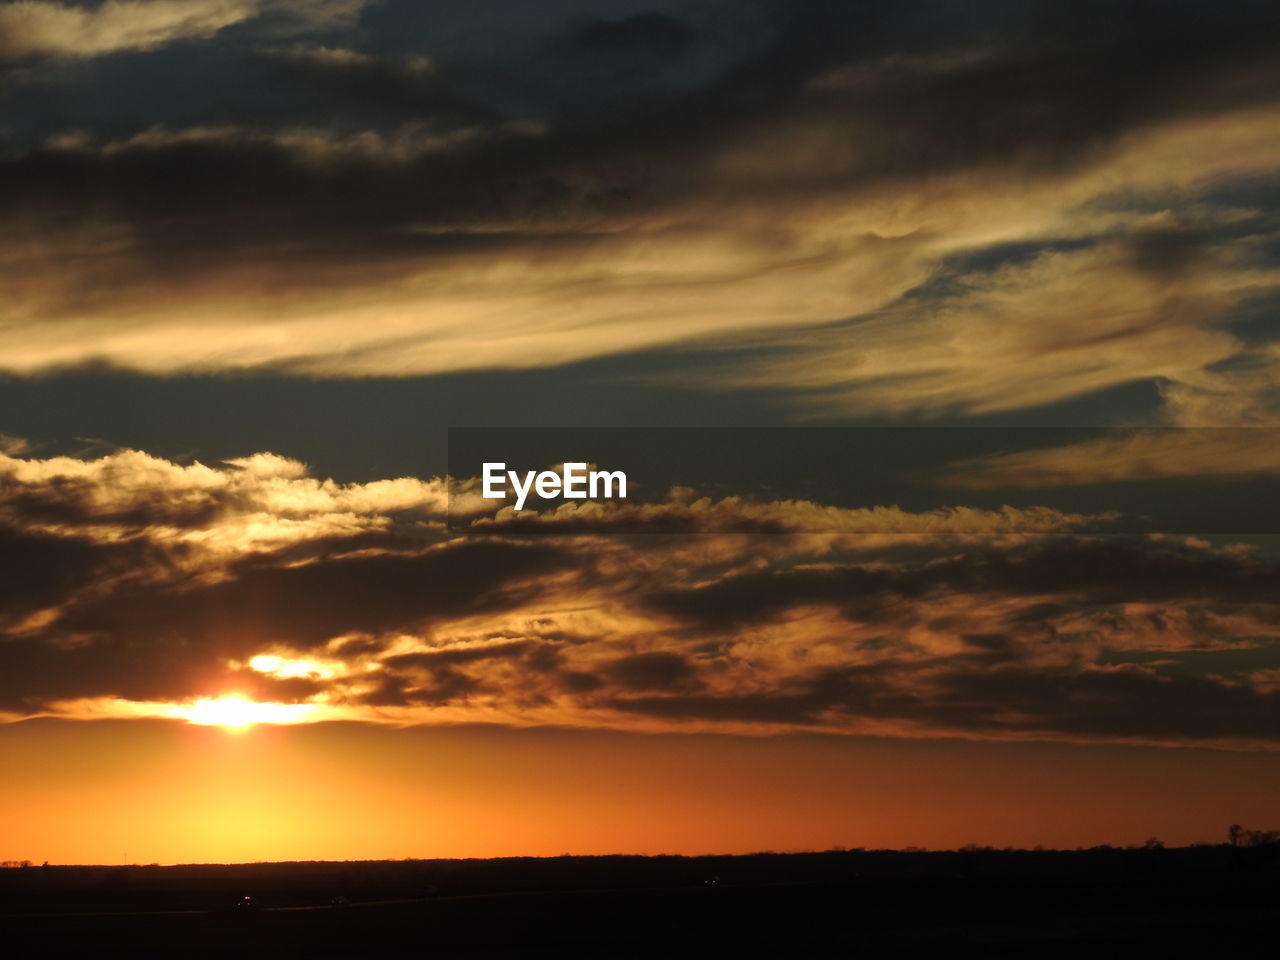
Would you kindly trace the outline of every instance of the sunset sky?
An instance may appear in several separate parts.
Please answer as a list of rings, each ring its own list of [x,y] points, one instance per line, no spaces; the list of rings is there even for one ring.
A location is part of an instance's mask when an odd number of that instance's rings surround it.
[[[0,860],[121,863],[932,847],[1220,841],[1230,823],[1280,828],[1280,441],[1280,260],[1280,11],[1273,2],[921,2],[513,0],[19,0],[0,5],[0,759]],[[667,458],[634,502],[520,518],[475,503],[474,478],[451,466],[446,431],[458,427],[607,428],[640,466]],[[778,429],[812,438],[778,475],[743,474],[785,446]],[[579,455],[549,446],[543,468]]]

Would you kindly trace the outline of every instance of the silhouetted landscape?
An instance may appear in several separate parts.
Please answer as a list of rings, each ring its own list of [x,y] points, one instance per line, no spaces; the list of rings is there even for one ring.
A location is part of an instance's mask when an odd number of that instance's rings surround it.
[[[1092,945],[1175,946],[1239,953],[1261,947],[1274,935],[1280,879],[1280,840],[1275,833],[1232,829],[1227,843],[1167,849],[1154,839],[1140,846],[1062,851],[968,847],[954,851],[841,850],[725,856],[620,856],[235,864],[97,866],[11,865],[0,872],[6,940],[31,955],[95,950],[103,944],[184,956],[707,956],[820,956],[835,951],[965,943],[1070,952]]]

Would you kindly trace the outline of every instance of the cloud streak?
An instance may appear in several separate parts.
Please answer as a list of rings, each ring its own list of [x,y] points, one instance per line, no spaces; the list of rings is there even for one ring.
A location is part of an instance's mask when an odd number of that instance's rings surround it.
[[[17,0],[0,8],[0,58],[20,61],[33,58],[88,58],[125,52],[150,51],[183,40],[208,40],[225,28],[268,14],[293,22],[295,29],[315,29],[349,22],[364,4],[364,0],[108,0],[90,5],[60,3],[49,0]]]
[[[948,483],[961,488],[1036,488],[1117,482],[1137,482],[1171,477],[1274,476],[1280,473],[1280,453],[1273,430],[1260,427],[1231,427],[1216,429],[1189,429],[1141,430],[1054,448],[1025,451],[959,462],[950,466]]]
[[[38,0],[19,0],[0,9],[0,54],[16,58],[28,56],[88,57],[128,50],[147,50],[184,38],[205,39],[227,26],[244,20],[256,14],[261,4],[254,0],[108,0],[94,7],[75,6]]]

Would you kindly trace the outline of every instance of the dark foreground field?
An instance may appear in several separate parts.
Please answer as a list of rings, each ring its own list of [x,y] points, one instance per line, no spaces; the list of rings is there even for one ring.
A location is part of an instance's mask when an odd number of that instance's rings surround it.
[[[1218,956],[1272,956],[1280,929],[1280,847],[1241,849],[1220,847],[1062,852],[974,850],[951,853],[840,852],[732,857],[626,857],[131,867],[31,867],[0,870],[0,923],[7,956],[22,957],[130,953],[136,956],[254,957],[810,957],[886,955],[908,949],[973,944],[992,952],[1035,950],[1037,956],[1075,956],[1099,948],[1195,950]]]

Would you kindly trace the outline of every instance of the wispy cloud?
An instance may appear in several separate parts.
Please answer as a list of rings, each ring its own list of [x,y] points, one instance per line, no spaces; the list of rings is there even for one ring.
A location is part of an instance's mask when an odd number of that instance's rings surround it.
[[[1173,477],[1234,476],[1274,476],[1280,473],[1280,447],[1274,430],[1260,427],[1229,427],[1216,429],[1188,429],[1140,430],[1057,447],[1019,452],[959,462],[950,467],[947,482],[962,488],[1044,487],[1117,482],[1130,482]]]
[[[155,374],[255,369],[324,377],[429,375],[464,370],[544,367],[657,348],[695,352],[717,371],[714,380],[654,364],[637,374],[712,388],[771,388],[825,417],[979,415],[1039,407],[1137,382],[1163,383],[1171,416],[1208,418],[1269,410],[1263,379],[1224,369],[1255,367],[1271,346],[1232,328],[1235,312],[1276,288],[1272,225],[1259,183],[1277,168],[1274,52],[1260,6],[1236,3],[1209,21],[1174,9],[1161,16],[1159,44],[1113,5],[1090,6],[1108,27],[1083,32],[1042,6],[992,24],[978,10],[936,35],[896,13],[817,3],[752,24],[749,38],[713,44],[716,24],[653,16],[578,25],[501,68],[430,44],[393,43],[371,25],[291,42],[266,42],[256,33],[227,40],[272,93],[252,109],[188,109],[180,122],[71,125],[16,141],[0,163],[0,191],[13,210],[0,240],[0,277],[9,293],[1,345],[5,368],[26,374],[100,362]],[[75,8],[29,3],[8,6],[102,25],[52,30],[66,45],[138,44],[146,17],[119,14],[126,7],[170,12],[157,32],[215,30],[209,17],[251,16],[249,4],[208,5],[188,24],[176,2]],[[612,103],[597,103],[600,46],[630,51]],[[285,4],[271,9],[316,23],[346,23],[356,4]]]
[[[0,52],[9,57],[40,56],[86,57],[126,50],[148,50],[182,38],[207,38],[222,28],[254,16],[262,4],[255,0],[109,0],[93,7],[75,6],[43,0],[19,0],[0,9]]]
[[[50,0],[16,0],[0,8],[0,58],[19,60],[36,57],[83,58],[129,51],[149,51],[180,40],[204,40],[225,28],[267,13],[278,14],[312,28],[347,22],[365,4],[365,0],[108,0],[90,5],[61,3]]]

